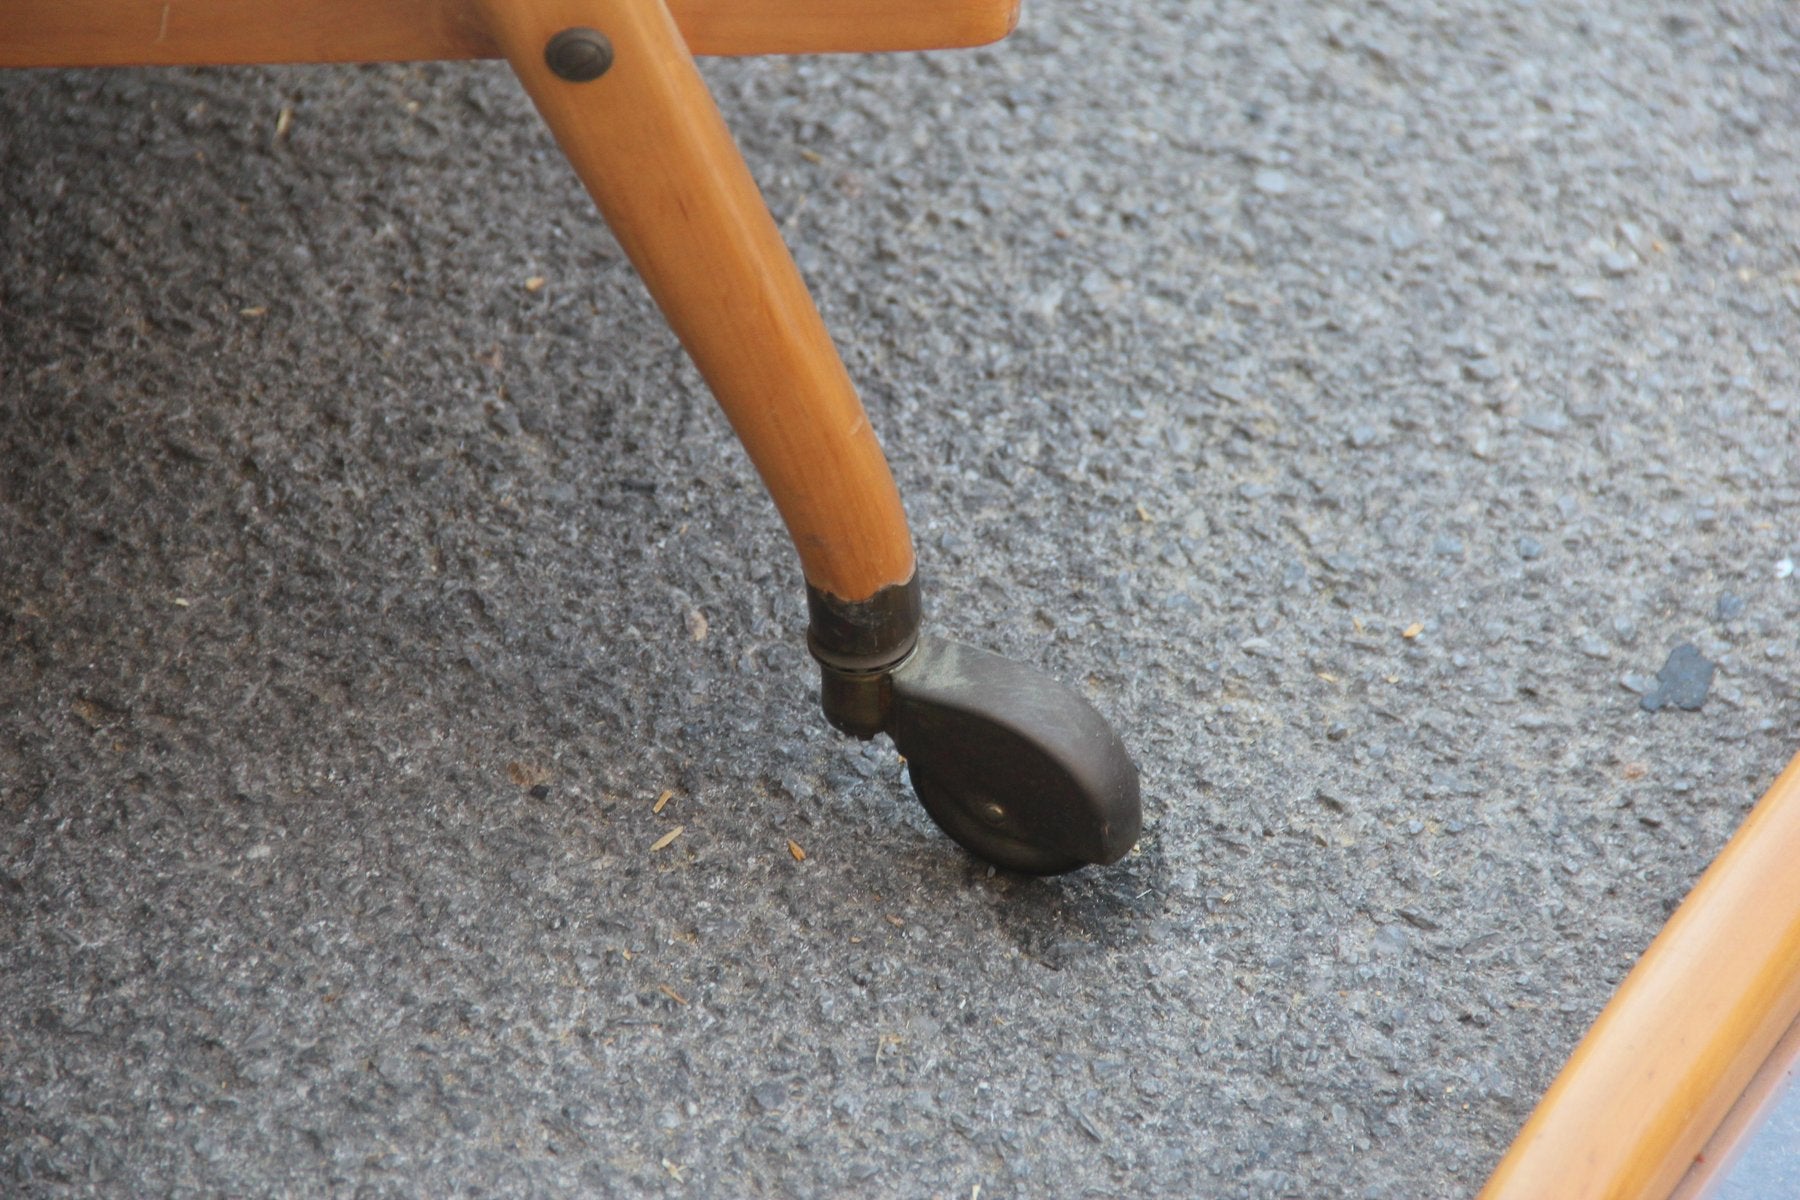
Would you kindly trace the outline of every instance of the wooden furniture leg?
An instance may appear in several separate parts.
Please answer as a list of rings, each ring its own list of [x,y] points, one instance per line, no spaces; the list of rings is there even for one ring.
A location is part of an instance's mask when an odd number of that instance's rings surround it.
[[[884,588],[905,586],[914,574],[913,550],[900,499],[868,419],[793,261],[662,0],[495,0],[487,6],[490,30],[728,417],[786,521],[810,586],[841,601],[866,601]],[[575,82],[557,75],[545,50],[563,30],[594,30],[586,46],[613,59],[598,78]],[[567,36],[563,47],[582,45],[577,34]]]
[[[732,423],[788,526],[809,584],[810,646],[823,671],[823,709],[838,728],[866,738],[886,731],[907,758],[916,791],[939,826],[980,855],[1022,871],[1054,872],[1119,858],[1136,842],[1140,825],[1137,773],[1116,733],[1083,698],[1041,675],[991,654],[919,636],[921,610],[910,535],[889,469],[843,365],[664,0],[480,0],[488,34],[515,71]]]
[[[724,410],[787,523],[808,585],[810,649],[822,668],[822,706],[833,725],[863,738],[887,732],[907,759],[916,791],[937,823],[973,852],[1016,870],[1051,872],[1118,859],[1136,843],[1141,821],[1137,773],[1115,731],[1081,696],[1026,668],[978,650],[920,636],[921,608],[910,536],[896,487],[867,417],[800,276],[690,56],[690,44],[717,53],[905,48],[975,44],[1005,35],[1016,17],[1016,0],[278,0],[0,0],[0,66],[188,64],[501,56],[509,61]]]

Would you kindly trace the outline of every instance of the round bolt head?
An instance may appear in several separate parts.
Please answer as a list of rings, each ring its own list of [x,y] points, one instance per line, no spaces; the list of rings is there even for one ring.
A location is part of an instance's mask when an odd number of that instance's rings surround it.
[[[613,62],[613,48],[608,38],[597,30],[586,27],[573,27],[557,33],[546,45],[545,61],[555,75],[570,82],[589,82],[605,74]]]

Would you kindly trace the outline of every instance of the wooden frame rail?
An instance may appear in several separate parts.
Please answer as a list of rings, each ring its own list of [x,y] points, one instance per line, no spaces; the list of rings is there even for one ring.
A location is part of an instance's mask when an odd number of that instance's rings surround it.
[[[501,57],[474,0],[291,0],[273,4],[242,0],[0,0],[0,67],[47,67],[405,61]],[[667,0],[689,52],[700,56],[944,49],[985,44],[1002,39],[1017,23],[1019,0]]]
[[[1800,1012],[1800,756],[1778,777],[1632,970],[1549,1088],[1481,1194],[1481,1200],[1665,1199]]]

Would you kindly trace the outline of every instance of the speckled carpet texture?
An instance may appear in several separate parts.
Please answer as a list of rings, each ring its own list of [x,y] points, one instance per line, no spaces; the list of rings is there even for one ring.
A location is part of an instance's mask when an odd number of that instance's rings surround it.
[[[1443,1197],[1476,1191],[1587,1024],[1800,740],[1795,674],[1800,613],[1800,10],[1782,0],[1716,4],[1411,0],[1392,5],[1029,0],[1020,31],[992,48],[931,54],[708,61],[702,66],[863,392],[914,521],[930,629],[1031,663],[1074,685],[1119,727],[1143,771],[1145,835],[1123,863],[1044,881],[989,871],[930,825],[891,746],[835,735],[819,716],[798,561],[731,432],[504,64],[0,73],[0,1192],[10,1196]]]

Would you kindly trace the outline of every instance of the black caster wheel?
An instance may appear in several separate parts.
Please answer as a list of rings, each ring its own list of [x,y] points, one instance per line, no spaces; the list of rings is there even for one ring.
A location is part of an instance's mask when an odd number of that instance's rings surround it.
[[[839,726],[869,737],[877,729],[888,733],[907,762],[913,786],[928,813],[945,833],[978,857],[1015,872],[1046,875],[1119,860],[1135,845],[1142,825],[1138,773],[1116,732],[1079,694],[1037,671],[988,652],[933,638],[921,638],[907,657],[884,673],[837,677],[836,697],[861,721],[856,728],[834,714],[834,673],[828,670],[824,695],[826,711]]]
[[[1067,873],[1088,864],[1084,859],[1070,856],[1053,846],[1037,845],[1019,804],[1009,804],[969,785],[967,780],[940,781],[922,769],[920,765],[908,759],[907,770],[915,794],[937,827],[976,857],[1018,873],[1047,876]]]

